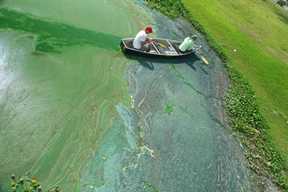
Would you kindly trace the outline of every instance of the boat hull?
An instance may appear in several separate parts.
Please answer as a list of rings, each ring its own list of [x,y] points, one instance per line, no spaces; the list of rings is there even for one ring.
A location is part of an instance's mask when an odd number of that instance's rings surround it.
[[[150,44],[151,50],[148,52],[143,50],[135,49],[133,46],[133,38],[127,38],[121,40],[120,45],[122,52],[126,54],[146,57],[161,58],[173,58],[186,57],[191,55],[195,52],[193,50],[186,52],[181,52],[178,48],[181,42],[167,39],[152,39],[152,43]]]

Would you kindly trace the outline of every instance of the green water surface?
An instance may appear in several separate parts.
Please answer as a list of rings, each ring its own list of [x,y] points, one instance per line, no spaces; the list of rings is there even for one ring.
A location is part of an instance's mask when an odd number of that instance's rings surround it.
[[[140,23],[138,19],[139,15],[134,4],[129,1],[107,0],[94,0],[76,1],[64,0],[40,1],[36,0],[22,1],[22,0],[1,2],[0,17],[0,54],[0,139],[1,143],[0,154],[0,182],[6,181],[12,173],[19,175],[29,174],[36,175],[46,188],[58,185],[66,191],[79,189],[80,176],[81,170],[91,155],[96,151],[107,131],[111,128],[114,121],[117,117],[116,106],[119,102],[129,106],[129,98],[125,76],[125,72],[128,62],[121,54],[118,47],[120,38],[133,35],[148,21],[142,18]]]

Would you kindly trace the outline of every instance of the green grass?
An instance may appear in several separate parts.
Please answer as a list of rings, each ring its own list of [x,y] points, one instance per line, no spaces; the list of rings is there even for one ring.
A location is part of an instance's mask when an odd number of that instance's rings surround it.
[[[239,1],[229,0],[203,0],[199,1],[189,0],[183,0],[183,4],[188,11],[191,19],[200,23],[209,39],[212,39],[220,50],[226,56],[230,66],[241,72],[244,78],[248,80],[256,94],[257,102],[264,117],[270,129],[268,129],[268,136],[272,143],[281,154],[287,166],[288,158],[288,77],[288,40],[287,36],[288,32],[288,17],[286,13],[275,7],[269,1],[251,0],[243,0]],[[287,173],[283,173],[281,177],[281,182],[288,183]],[[236,48],[236,52],[232,51]]]
[[[288,26],[279,15],[279,11],[275,9],[269,4],[263,1],[255,0],[244,0],[240,1],[222,0],[203,0],[199,1],[185,0],[183,2],[188,9],[193,19],[198,20],[209,34],[220,44],[224,52],[227,56],[233,67],[240,71],[251,83],[256,93],[258,101],[261,105],[261,109],[268,121],[271,128],[271,135],[279,149],[285,154],[287,160],[288,148],[288,127],[287,123],[288,113],[288,104],[287,100],[288,96],[288,40],[287,36],[288,32]],[[232,51],[237,48],[237,52]]]

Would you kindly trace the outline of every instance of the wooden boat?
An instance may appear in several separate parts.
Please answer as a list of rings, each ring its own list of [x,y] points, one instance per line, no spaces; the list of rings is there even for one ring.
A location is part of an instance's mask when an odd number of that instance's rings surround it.
[[[195,51],[193,50],[185,52],[181,52],[178,47],[181,43],[182,42],[166,39],[152,39],[149,51],[139,50],[141,49],[135,49],[133,46],[133,42],[134,38],[126,38],[121,40],[120,46],[122,51],[127,54],[135,54],[144,56],[163,57],[171,57],[169,58],[183,57],[191,55]]]

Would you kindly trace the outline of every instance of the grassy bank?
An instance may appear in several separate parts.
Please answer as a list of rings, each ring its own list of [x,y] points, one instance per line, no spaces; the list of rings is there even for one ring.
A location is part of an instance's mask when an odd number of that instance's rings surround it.
[[[209,42],[218,53],[222,59],[228,63],[228,69],[231,81],[230,88],[225,99],[228,112],[231,118],[231,125],[240,132],[242,143],[247,147],[246,155],[252,169],[259,175],[272,176],[277,184],[288,190],[287,166],[288,158],[288,103],[286,99],[288,96],[288,76],[286,75],[288,71],[288,38],[286,38],[288,33],[288,18],[286,14],[272,5],[268,1],[248,0],[237,1],[225,0],[207,0],[197,1],[187,0],[177,1],[176,5],[171,5],[172,1],[166,1],[148,0],[152,7],[168,7],[159,9],[163,12],[168,9],[167,15],[175,17],[177,10],[179,15],[183,15],[192,21],[195,27],[206,36]]]
[[[269,127],[266,120],[261,113],[256,97],[256,95],[248,81],[237,71],[233,68],[227,66],[229,74],[230,86],[225,97],[225,105],[227,113],[230,118],[230,124],[233,129],[239,132],[238,137],[245,149],[245,156],[251,169],[259,176],[264,176],[272,179],[274,183],[275,183],[286,191],[288,190],[287,179],[287,166],[283,157],[276,148],[273,141],[268,133]],[[260,182],[259,186],[263,186]]]

